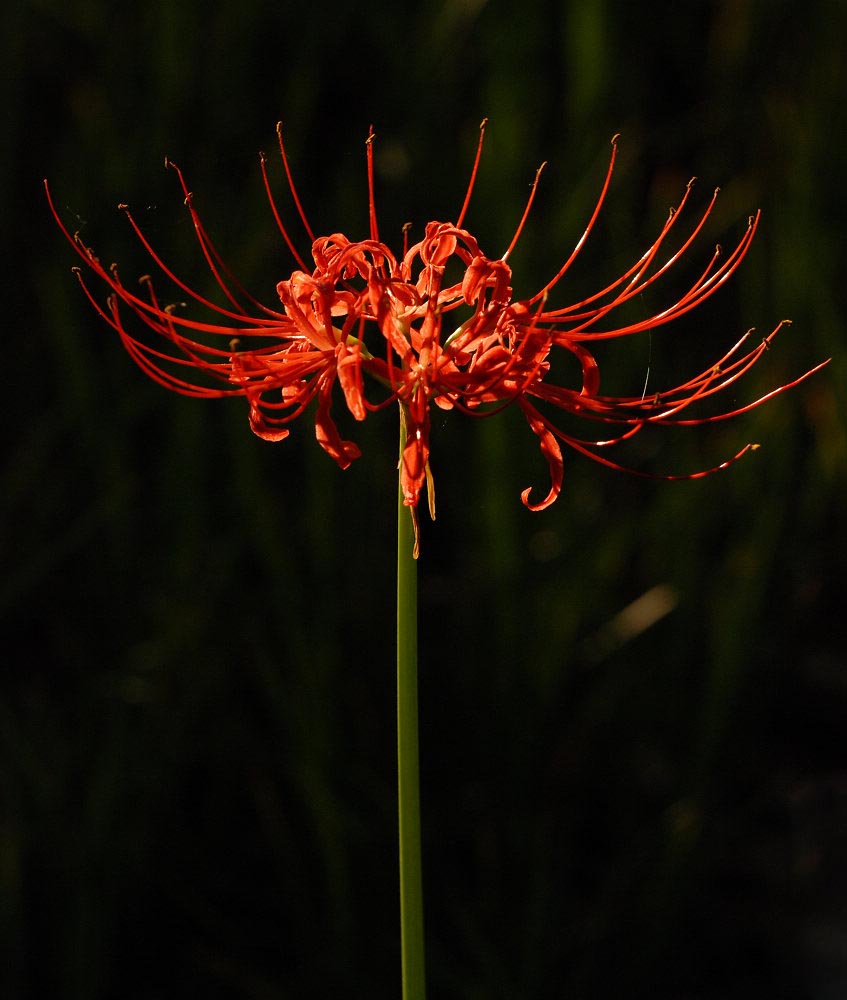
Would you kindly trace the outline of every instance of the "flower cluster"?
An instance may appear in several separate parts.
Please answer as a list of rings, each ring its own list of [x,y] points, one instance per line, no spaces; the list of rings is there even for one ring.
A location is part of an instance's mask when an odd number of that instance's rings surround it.
[[[583,236],[554,276],[532,298],[514,299],[509,261],[535,196],[541,170],[537,172],[523,215],[505,254],[489,258],[464,223],[479,165],[485,127],[484,121],[464,202],[455,222],[429,222],[420,240],[410,245],[408,226],[399,256],[380,240],[374,199],[373,130],[367,140],[369,239],[354,241],[339,233],[316,238],[301,207],[278,126],[279,147],[292,200],[312,244],[310,265],[299,255],[273,198],[264,154],[260,165],[273,216],[298,268],[276,286],[279,303],[272,308],[249,295],[230,271],[202,224],[182,172],[174,165],[200,248],[223,297],[223,304],[210,301],[183,282],[158,254],[126,205],[121,207],[153,263],[184,294],[213,318],[209,322],[185,314],[184,305],[163,304],[151,278],[145,275],[136,291],[123,283],[115,266],[104,267],[91,248],[63,225],[51,199],[50,208],[87,267],[109,290],[103,302],[88,288],[82,268],[75,270],[86,294],[142,370],[165,387],[190,397],[245,397],[252,431],[266,440],[280,441],[313,401],[316,436],[323,449],[344,469],[361,454],[356,444],[342,438],[330,412],[337,388],[353,418],[398,403],[407,429],[400,473],[404,501],[413,514],[428,483],[431,512],[430,427],[433,407],[484,417],[515,403],[540,443],[552,480],[546,496],[533,503],[527,488],[521,498],[529,509],[541,510],[556,500],[563,482],[562,444],[608,466],[621,469],[601,451],[650,425],[697,424],[737,416],[796,384],[811,372],[746,405],[706,416],[689,417],[687,408],[733,385],[756,363],[783,324],[751,348],[746,334],[712,366],[668,390],[631,397],[603,396],[591,344],[654,329],[687,313],[705,300],[735,271],[751,244],[760,216],[753,216],[737,245],[725,256],[718,247],[687,290],[654,316],[615,326],[612,314],[662,278],[691,248],[713,207],[717,192],[673,252],[664,251],[690,197],[690,183],[648,250],[619,278],[576,304],[551,308],[549,296],[573,263],[594,226],[610,184],[616,153],[615,138],[605,179]],[[557,409],[603,425],[618,425],[612,436],[594,440],[577,437],[554,423],[549,414]],[[559,351],[571,355],[582,378],[567,386],[551,381],[551,362]],[[669,478],[694,478],[716,470],[709,469]],[[748,445],[717,468],[723,468],[754,446]]]

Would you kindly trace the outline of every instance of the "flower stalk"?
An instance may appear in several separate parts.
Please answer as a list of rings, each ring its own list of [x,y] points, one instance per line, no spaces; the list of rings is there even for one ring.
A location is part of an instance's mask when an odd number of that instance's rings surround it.
[[[402,1000],[425,1000],[424,930],[421,849],[419,773],[417,646],[417,585],[416,534],[413,523],[414,510],[405,505],[402,483],[398,491],[397,571],[397,732],[400,901],[401,930]],[[400,458],[401,468],[407,435],[406,407],[400,406]]]

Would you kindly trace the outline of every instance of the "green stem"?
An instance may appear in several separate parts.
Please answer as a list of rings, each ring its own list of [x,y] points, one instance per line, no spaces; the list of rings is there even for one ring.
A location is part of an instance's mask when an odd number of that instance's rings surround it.
[[[397,717],[400,893],[402,976],[402,1000],[425,1000],[424,940],[420,821],[418,725],[417,640],[417,565],[414,553],[416,542],[410,508],[404,505],[401,488],[398,501],[397,619]],[[401,464],[406,438],[405,410],[400,406],[400,458]]]

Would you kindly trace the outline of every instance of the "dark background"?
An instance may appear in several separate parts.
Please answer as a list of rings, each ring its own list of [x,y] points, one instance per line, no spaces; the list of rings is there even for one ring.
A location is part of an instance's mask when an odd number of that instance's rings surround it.
[[[260,185],[257,150],[274,151],[274,123],[282,117],[302,197],[316,231],[367,234],[364,136],[375,123],[381,234],[398,245],[403,222],[456,217],[482,116],[492,123],[469,224],[493,257],[510,239],[538,162],[549,160],[537,206],[513,260],[517,294],[532,294],[560,264],[582,231],[604,173],[610,136],[621,132],[619,166],[594,247],[560,290],[564,302],[617,276],[650,242],[691,174],[700,175],[694,207],[724,189],[688,276],[719,242],[737,239],[754,208],[764,209],[762,229],[737,279],[686,321],[603,352],[604,384],[618,392],[670,386],[719,355],[750,325],[765,333],[786,315],[795,321],[728,404],[739,405],[831,355],[834,364],[800,389],[733,423],[646,438],[617,457],[650,472],[676,472],[715,464],[752,439],[763,448],[722,476],[678,484],[624,477],[569,454],[561,500],[541,515],[523,509],[520,490],[546,488],[546,467],[518,411],[487,422],[437,419],[433,436],[440,519],[424,526],[420,609],[424,843],[429,975],[432,998],[840,998],[847,993],[847,809],[845,611],[844,180],[845,16],[841,0],[684,2],[452,2],[345,4],[162,2],[110,5],[94,0],[10,0],[2,17],[4,318],[0,741],[0,995],[10,998],[396,998],[399,994],[393,720],[395,414],[383,413],[352,429],[364,456],[343,474],[317,447],[307,418],[287,442],[270,446],[249,434],[243,402],[200,402],[171,395],[142,376],[84,300],[69,270],[75,259],[47,213],[40,180],[49,177],[64,218],[130,281],[151,268],[115,206],[125,200],[190,283],[210,287],[166,153],[184,168],[206,223],[246,283],[268,302],[292,265],[276,234]],[[616,616],[646,593],[673,609],[650,626]]]

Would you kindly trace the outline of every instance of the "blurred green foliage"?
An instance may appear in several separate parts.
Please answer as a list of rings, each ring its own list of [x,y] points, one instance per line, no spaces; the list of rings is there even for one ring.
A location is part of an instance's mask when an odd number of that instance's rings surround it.
[[[716,184],[724,191],[700,252],[737,235],[751,210],[765,209],[763,228],[738,278],[688,321],[604,354],[604,376],[621,387],[672,384],[754,324],[766,333],[786,314],[795,321],[747,382],[745,400],[833,355],[826,373],[760,411],[710,431],[647,438],[622,458],[646,470],[677,471],[709,465],[754,439],[764,447],[721,477],[676,484],[620,477],[573,455],[560,502],[542,515],[524,510],[518,493],[547,475],[534,438],[516,412],[482,423],[437,419],[433,435],[439,521],[424,526],[421,576],[423,809],[430,979],[433,998],[836,998],[847,990],[847,762],[845,758],[845,422],[843,137],[847,24],[841,0],[681,2],[446,2],[303,5],[166,0],[119,7],[92,0],[11,0],[3,17],[5,284],[8,376],[3,427],[0,740],[0,995],[15,998],[396,998],[398,989],[393,716],[394,415],[354,428],[364,456],[343,474],[318,449],[306,420],[289,441],[271,447],[250,435],[243,405],[177,399],[145,380],[86,304],[68,270],[74,258],[47,214],[40,183],[48,175],[64,216],[127,280],[149,268],[114,204],[126,200],[189,282],[208,283],[165,152],[185,169],[204,220],[247,285],[268,298],[290,264],[267,212],[256,159],[282,116],[301,195],[316,231],[367,231],[363,137],[375,122],[381,234],[457,213],[482,116],[492,123],[468,223],[492,254],[509,243],[538,162],[549,160],[537,206],[513,260],[519,294],[542,286],[581,234],[601,181],[612,134],[622,132],[619,167],[596,240],[560,294],[596,288],[641,253],[694,172],[701,205]],[[645,595],[660,608],[654,624],[620,613]]]

